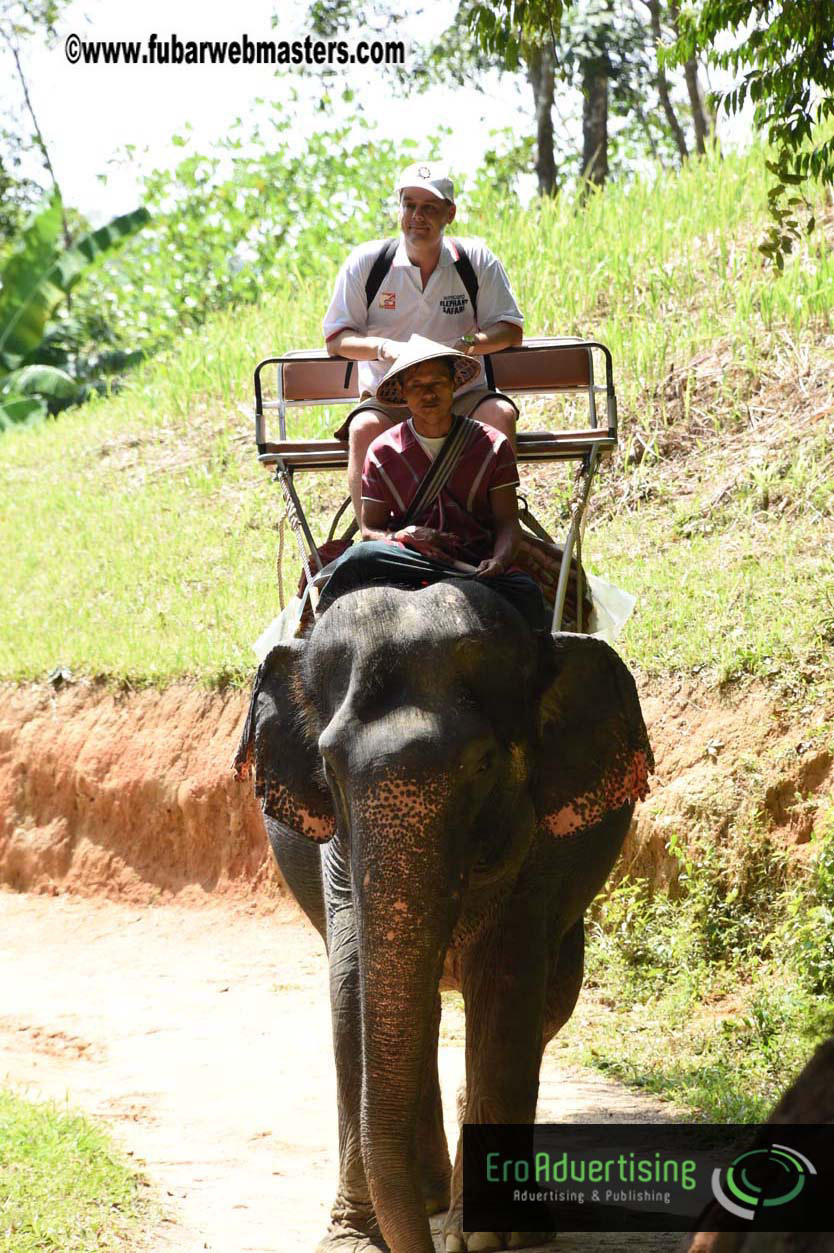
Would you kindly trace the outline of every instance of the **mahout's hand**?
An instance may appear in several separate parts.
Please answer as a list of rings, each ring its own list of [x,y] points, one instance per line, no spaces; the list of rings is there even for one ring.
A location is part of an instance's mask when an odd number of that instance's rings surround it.
[[[457,545],[456,537],[449,533],[440,531],[425,526],[411,525],[393,533],[393,538],[401,541],[411,548],[426,556],[442,561],[449,561],[449,550]]]
[[[506,568],[504,562],[493,556],[493,557],[483,560],[476,569],[475,576],[489,578],[495,577],[504,573]]]

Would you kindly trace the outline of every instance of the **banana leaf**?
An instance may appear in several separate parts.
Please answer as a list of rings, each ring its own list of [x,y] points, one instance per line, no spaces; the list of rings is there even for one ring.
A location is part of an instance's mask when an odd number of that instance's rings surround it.
[[[48,400],[64,401],[75,397],[79,389],[77,381],[64,371],[51,365],[41,364],[33,364],[21,368],[2,378],[2,389],[23,396],[43,395]]]
[[[48,413],[46,403],[40,397],[26,396],[6,396],[0,400],[0,432],[16,426],[31,425],[46,418]]]
[[[45,333],[47,324],[56,307],[92,263],[142,228],[151,217],[144,207],[116,218],[106,225],[83,236],[67,249],[59,251],[57,241],[60,228],[60,200],[55,194],[50,205],[31,220],[13,251],[0,278],[0,364],[8,371],[35,357]]]
[[[61,225],[61,203],[55,195],[49,206],[32,217],[15,245],[0,277],[0,361],[8,369],[14,368],[39,346],[47,319],[64,295],[50,276],[56,257],[56,245]]]
[[[116,217],[104,226],[82,237],[58,257],[55,271],[59,284],[65,292],[70,291],[85,270],[101,256],[115,248],[140,230],[151,218],[147,208],[141,207],[129,213]]]

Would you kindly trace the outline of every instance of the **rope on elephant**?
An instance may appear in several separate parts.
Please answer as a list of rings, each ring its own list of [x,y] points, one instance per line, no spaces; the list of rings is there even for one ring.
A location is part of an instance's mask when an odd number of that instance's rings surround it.
[[[287,518],[286,509],[280,517],[278,525],[278,548],[276,560],[276,576],[278,588],[279,606],[282,612],[285,608],[285,598],[282,567],[284,546],[284,529]]]

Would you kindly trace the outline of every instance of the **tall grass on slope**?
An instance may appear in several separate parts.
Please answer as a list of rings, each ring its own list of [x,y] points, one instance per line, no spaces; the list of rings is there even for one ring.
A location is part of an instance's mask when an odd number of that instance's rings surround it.
[[[246,679],[253,660],[249,645],[278,607],[274,575],[279,498],[255,460],[250,421],[238,412],[240,402],[251,405],[251,372],[256,360],[271,353],[320,342],[320,322],[333,278],[332,269],[313,282],[289,275],[257,305],[219,316],[135,374],[123,393],[0,442],[0,676],[18,680],[41,678],[56,665],[129,682],[162,684],[186,674],[210,683]],[[715,398],[714,431],[739,430],[744,420],[747,380],[763,373],[776,338],[815,348],[830,326],[834,289],[834,259],[822,233],[778,275],[764,268],[755,245],[766,215],[766,183],[762,154],[694,163],[678,175],[603,191],[580,213],[561,201],[534,204],[528,211],[478,198],[458,231],[484,235],[505,262],[526,315],[527,333],[594,334],[614,351],[624,441],[639,428],[674,425],[663,384],[672,369],[719,343],[736,366]],[[613,511],[590,546],[597,570],[642,593],[641,616],[623,646],[657,670],[695,662],[732,670],[737,658],[715,651],[728,638],[747,648],[746,584],[736,573],[730,595],[715,581],[727,575],[722,545],[680,545],[672,562],[661,555],[677,507]],[[813,593],[804,553],[821,569],[824,555],[808,543],[802,519],[769,534],[782,562],[747,563],[746,574],[780,641],[779,656],[803,651],[802,622]],[[690,645],[691,607],[647,592],[661,575],[678,587],[698,587],[698,614],[708,615],[715,631]],[[340,475],[305,480],[317,531],[345,490]],[[321,435],[333,428],[335,414],[305,409],[291,419],[298,435]],[[756,639],[751,669],[775,654],[767,625]],[[643,471],[646,496],[652,495],[654,470],[649,458]],[[290,585],[299,569],[290,545],[285,577]],[[741,562],[747,542],[733,529]]]
[[[581,213],[563,199],[535,201],[528,212],[498,214],[490,201],[473,209],[467,227],[485,236],[508,268],[525,314],[527,333],[593,335],[611,347],[619,375],[625,414],[660,385],[673,366],[683,364],[720,339],[731,342],[738,364],[755,370],[767,348],[765,334],[781,329],[796,335],[814,321],[830,327],[834,302],[834,259],[823,229],[816,232],[808,252],[778,275],[764,264],[757,247],[766,219],[767,174],[762,151],[721,160],[714,153],[673,175],[665,174],[624,186],[610,186],[591,198]]]

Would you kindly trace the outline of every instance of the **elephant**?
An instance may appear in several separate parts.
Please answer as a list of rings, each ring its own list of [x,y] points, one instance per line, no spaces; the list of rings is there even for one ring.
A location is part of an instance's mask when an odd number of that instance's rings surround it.
[[[583,975],[584,914],[614,864],[654,764],[633,678],[613,648],[587,635],[534,633],[514,608],[481,580],[447,580],[415,591],[368,585],[336,599],[304,638],[276,646],[258,672],[236,762],[240,778],[253,773],[272,850],[287,885],[322,936],[328,950],[339,1122],[339,1181],[329,1229],[318,1251],[388,1249],[395,1253],[433,1253],[428,1216],[448,1209],[442,1236],[446,1252],[530,1247],[542,1234],[462,1231],[462,1158],[460,1146],[452,1169],[444,1133],[437,1066],[441,985],[461,989],[466,1014],[464,1123],[533,1123],[543,1048],[573,1012]]]

